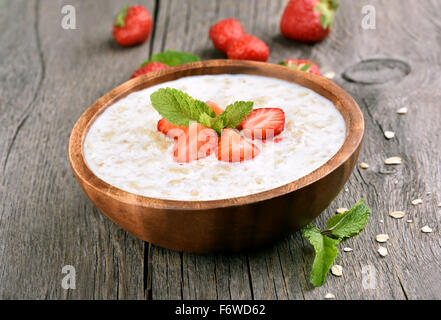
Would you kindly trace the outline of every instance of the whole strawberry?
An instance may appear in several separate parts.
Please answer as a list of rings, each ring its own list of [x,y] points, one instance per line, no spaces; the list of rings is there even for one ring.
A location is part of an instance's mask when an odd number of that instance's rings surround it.
[[[334,19],[334,14],[338,6],[337,0],[290,0],[283,13],[280,25],[281,32],[285,37],[297,40],[303,42],[317,42],[322,40],[329,35]]]
[[[279,64],[289,67],[293,68],[313,74],[317,75],[321,75],[321,73],[319,67],[314,63],[308,60],[290,59],[283,61]]]
[[[251,35],[244,35],[238,40],[237,40],[231,44],[227,51],[227,57],[230,59],[250,60],[263,61],[268,61],[270,51],[269,48],[263,41],[256,37]]]
[[[150,13],[143,6],[137,5],[135,6],[126,6],[121,9],[115,20],[113,31],[113,36],[118,43],[123,46],[131,46],[145,42],[149,38],[152,27],[152,19]]]
[[[134,72],[130,78],[131,79],[133,79],[139,76],[158,70],[163,69],[168,67],[167,65],[161,62],[150,62],[147,64],[142,66]]]
[[[244,29],[239,21],[233,18],[229,18],[220,21],[215,24],[210,28],[209,35],[210,38],[217,49],[224,53],[226,53],[230,45],[235,41],[239,39],[246,34]]]

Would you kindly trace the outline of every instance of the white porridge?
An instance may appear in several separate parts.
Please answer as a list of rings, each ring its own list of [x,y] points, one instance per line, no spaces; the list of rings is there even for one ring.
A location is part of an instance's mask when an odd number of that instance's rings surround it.
[[[106,109],[91,126],[84,143],[84,150],[86,161],[89,167],[99,178],[112,185],[123,190],[148,197],[178,200],[214,200],[248,195],[281,186],[308,174],[328,161],[341,148],[346,135],[345,123],[341,115],[330,101],[311,90],[289,82],[266,77],[247,75],[224,75],[191,76],[165,83],[133,93]],[[277,138],[277,143],[270,140],[264,143],[253,140],[252,142],[259,146],[260,154],[251,160],[232,163],[219,161],[214,153],[205,158],[187,163],[178,163],[173,160],[174,141],[157,131],[157,124],[161,117],[151,104],[150,95],[157,90],[166,87],[176,88],[201,101],[213,101],[223,108],[237,100],[254,101],[254,108],[281,108],[285,114],[285,128]]]

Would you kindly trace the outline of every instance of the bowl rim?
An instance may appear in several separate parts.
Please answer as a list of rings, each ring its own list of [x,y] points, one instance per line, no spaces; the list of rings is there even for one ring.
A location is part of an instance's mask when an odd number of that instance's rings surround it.
[[[364,133],[364,120],[362,112],[353,98],[345,91],[332,81],[326,78],[276,64],[252,61],[223,59],[219,60],[205,60],[162,69],[130,80],[113,89],[93,103],[80,117],[75,124],[70,135],[68,150],[70,163],[75,176],[89,187],[127,204],[158,209],[177,210],[205,210],[244,205],[258,202],[281,196],[303,188],[327,176],[343,164],[358,148],[362,141]],[[308,174],[281,186],[260,192],[237,197],[213,200],[175,200],[149,197],[136,194],[118,188],[102,180],[94,174],[85,161],[84,152],[84,141],[91,125],[102,112],[114,103],[131,93],[162,83],[187,76],[211,74],[245,74],[265,76],[284,80],[295,83],[310,89],[332,101],[345,120],[346,136],[343,144],[340,148],[327,162]],[[234,69],[241,72],[221,72],[225,68]]]

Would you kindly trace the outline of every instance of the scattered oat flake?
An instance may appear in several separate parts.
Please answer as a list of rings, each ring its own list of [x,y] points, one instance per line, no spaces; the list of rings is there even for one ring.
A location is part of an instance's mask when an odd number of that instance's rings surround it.
[[[381,220],[380,219],[380,223],[383,223],[385,221]]]
[[[383,162],[387,165],[394,165],[401,164],[402,162],[402,158],[400,157],[391,157],[389,158],[388,158]]]
[[[423,233],[429,233],[433,232],[432,228],[430,228],[430,227],[426,225],[427,226],[422,227],[421,230]]]
[[[393,131],[386,131],[385,130],[384,135],[387,139],[391,139],[394,138],[395,134]]]
[[[375,239],[376,239],[377,242],[382,243],[387,242],[389,240],[389,236],[386,234],[378,234]]]
[[[377,251],[382,257],[384,257],[388,255],[388,251],[387,248],[380,246]]]
[[[325,296],[325,299],[331,300],[329,299],[335,299],[335,295],[331,293],[327,293]]]
[[[394,211],[392,212],[388,215],[396,219],[400,219],[404,217],[405,215],[406,214],[402,211]]]
[[[345,252],[351,252],[354,250],[352,248],[348,247],[344,247],[343,250]]]
[[[361,169],[365,169],[369,168],[369,165],[367,163],[363,162],[362,161],[359,165],[359,166]]]
[[[411,201],[412,205],[418,205],[423,203],[422,199],[415,199]]]
[[[402,115],[403,114],[407,114],[408,110],[406,107],[403,107],[399,109],[398,108],[397,113]]]
[[[331,71],[327,71],[329,72],[326,72],[322,75],[325,77],[329,79],[333,79],[335,76],[336,75],[335,72]]]
[[[341,277],[343,273],[343,267],[340,265],[333,265],[331,268],[331,272],[334,276]]]
[[[336,211],[337,214],[342,214],[347,211],[348,211],[348,209],[344,207],[340,207],[342,208],[338,208]]]
[[[406,221],[408,222],[406,223],[412,223],[414,221],[410,219]]]
[[[349,189],[347,188],[346,187],[345,192],[349,192]]]
[[[438,207],[440,207],[441,209],[441,203],[438,203]]]

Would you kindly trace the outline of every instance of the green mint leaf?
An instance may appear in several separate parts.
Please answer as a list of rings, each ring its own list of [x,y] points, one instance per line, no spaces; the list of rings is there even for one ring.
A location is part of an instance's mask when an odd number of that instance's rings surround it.
[[[200,61],[199,57],[195,55],[190,53],[169,50],[164,52],[156,54],[151,56],[151,58],[143,63],[142,66],[144,66],[151,62],[155,61],[156,62],[161,62],[166,64],[169,66],[174,66],[183,64],[196,61]]]
[[[250,114],[253,109],[253,101],[237,101],[227,106],[223,113],[218,116],[223,120],[224,127],[235,128]]]
[[[313,285],[317,287],[322,285],[326,281],[326,276],[334,261],[338,253],[336,245],[339,243],[339,240],[333,239],[327,236],[321,234],[320,230],[313,226],[308,226],[303,230],[302,236],[309,240],[314,248],[315,252],[315,256],[310,276],[310,281]]]
[[[311,63],[308,63],[304,65],[298,70],[302,71],[306,71],[304,72],[308,71],[311,65]]]
[[[120,27],[124,27],[125,25],[125,19],[126,19],[129,7],[128,5],[125,5],[120,11],[116,17],[114,22],[115,26]]]
[[[199,118],[198,122],[203,125],[211,128],[213,126],[214,122],[215,119],[211,116],[205,113],[202,113]]]
[[[171,88],[162,88],[152,93],[150,97],[153,107],[157,110],[160,115],[170,122],[177,125],[183,125],[188,126],[191,121],[198,121],[203,113],[213,117],[215,114],[208,105],[201,101],[194,99],[187,94],[179,90]]]
[[[279,64],[283,66],[288,66],[288,64],[284,61],[279,62]]]
[[[327,233],[330,232],[334,236],[340,239],[343,239],[354,236],[364,229],[369,217],[370,211],[369,207],[363,204],[365,198],[363,198],[349,210],[341,214],[337,214],[330,218],[327,222]]]

